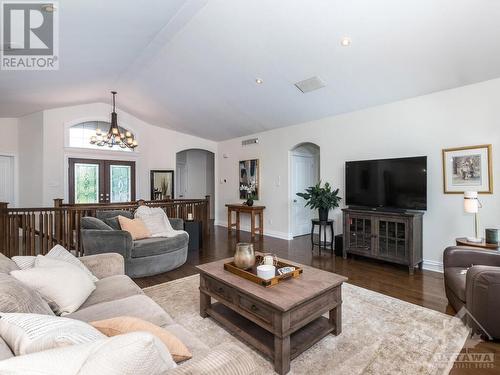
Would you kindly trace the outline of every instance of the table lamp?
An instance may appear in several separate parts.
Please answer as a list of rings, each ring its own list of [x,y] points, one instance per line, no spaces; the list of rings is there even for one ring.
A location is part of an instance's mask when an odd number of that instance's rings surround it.
[[[474,229],[475,237],[467,237],[467,241],[472,242],[482,242],[482,238],[480,238],[478,234],[479,232],[479,208],[482,207],[478,199],[478,193],[474,191],[468,191],[464,193],[464,210],[466,213],[470,213],[474,214]]]

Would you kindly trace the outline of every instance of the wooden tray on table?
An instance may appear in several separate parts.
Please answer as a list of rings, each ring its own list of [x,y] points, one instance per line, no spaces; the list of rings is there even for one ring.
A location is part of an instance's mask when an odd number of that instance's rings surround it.
[[[255,265],[251,269],[245,270],[238,268],[234,263],[234,261],[224,264],[224,269],[236,275],[246,279],[262,286],[266,287],[270,287],[282,282],[291,278],[297,278],[303,273],[303,269],[296,265],[279,261],[277,262],[275,276],[270,279],[264,279],[258,276],[256,268],[262,263],[263,258],[261,255],[257,255]],[[284,267],[294,267],[295,270],[286,274],[280,275],[279,276],[278,269]]]

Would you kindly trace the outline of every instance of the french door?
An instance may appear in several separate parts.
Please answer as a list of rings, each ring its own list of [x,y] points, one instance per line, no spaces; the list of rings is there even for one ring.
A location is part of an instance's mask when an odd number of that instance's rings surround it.
[[[135,185],[135,161],[129,161],[102,160],[94,159],[83,159],[69,158],[69,203],[75,204],[116,203],[134,201],[136,192]]]

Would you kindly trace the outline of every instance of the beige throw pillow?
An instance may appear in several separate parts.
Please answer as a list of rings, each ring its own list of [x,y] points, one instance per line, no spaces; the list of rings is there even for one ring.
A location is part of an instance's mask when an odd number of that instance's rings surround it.
[[[81,321],[60,317],[46,315],[15,313],[2,313],[0,319],[0,335],[9,346],[15,355],[23,355],[70,345],[92,342],[100,339],[104,339],[106,336],[90,325]]]
[[[132,237],[132,240],[137,240],[151,237],[151,234],[141,219],[129,219],[123,216],[118,216],[119,223],[122,229],[130,233]]]
[[[151,323],[138,318],[123,316],[104,320],[91,322],[89,324],[96,328],[102,333],[110,337],[127,333],[141,331],[149,332],[161,340],[166,346],[175,362],[180,362],[191,358],[192,355],[186,346],[174,335],[166,330]]]
[[[30,288],[36,290],[51,306],[56,314],[61,315],[69,314],[76,311],[86,300],[95,289],[95,285],[84,271],[68,262],[55,260],[40,255],[35,262],[35,267],[30,269],[13,271],[9,274]]]

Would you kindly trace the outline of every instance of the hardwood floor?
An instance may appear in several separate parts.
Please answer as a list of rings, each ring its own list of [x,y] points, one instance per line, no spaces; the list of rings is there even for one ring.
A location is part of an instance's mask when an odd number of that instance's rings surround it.
[[[455,314],[454,310],[449,306],[445,295],[443,278],[442,274],[425,270],[421,271],[416,270],[413,276],[409,276],[407,267],[388,264],[358,257],[349,257],[346,261],[341,257],[332,256],[329,251],[322,251],[320,256],[317,247],[311,252],[310,236],[298,237],[291,241],[283,240],[265,236],[262,240],[254,243],[255,251],[273,252],[278,256],[348,277],[349,283],[415,304],[451,315]],[[139,286],[146,287],[196,274],[196,265],[206,263],[233,256],[236,243],[250,241],[250,234],[242,231],[238,238],[234,231],[229,237],[226,228],[216,226],[211,229],[211,235],[204,239],[204,246],[200,251],[189,251],[187,263],[175,270],[151,277],[135,279]],[[462,350],[463,362],[457,361],[450,374],[455,375],[484,374],[500,374],[500,343],[482,342],[473,348]],[[493,363],[473,363],[467,360],[467,354],[484,353],[493,358]]]

